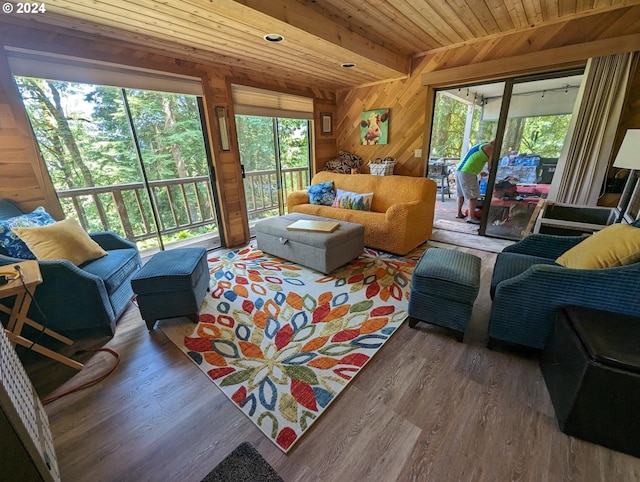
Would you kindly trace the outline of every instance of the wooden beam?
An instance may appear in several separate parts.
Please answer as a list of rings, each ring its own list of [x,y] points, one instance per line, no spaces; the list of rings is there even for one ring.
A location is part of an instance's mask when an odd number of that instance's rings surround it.
[[[590,58],[640,50],[640,34],[630,35],[544,50],[536,52],[466,65],[459,67],[434,71],[422,74],[421,85],[428,85],[436,88],[473,82],[481,82],[494,80],[516,75],[528,74],[551,68],[568,68],[583,65]]]
[[[22,190],[13,185],[3,185],[3,197],[10,197],[25,210],[34,209],[39,204],[44,204],[48,212],[57,220],[64,219],[64,214],[35,140],[27,114],[25,110],[16,84],[11,74],[6,53],[0,44],[0,107],[7,106],[10,114],[4,122],[3,148],[14,148],[13,154],[3,158],[0,164],[0,177],[7,181],[7,175],[12,168],[20,166],[22,174],[20,178],[24,186],[37,184],[39,192]],[[15,192],[15,196],[6,196],[7,190]],[[26,197],[31,197],[29,205],[24,203]],[[27,164],[31,168],[24,168]]]
[[[405,75],[409,73],[410,62],[408,57],[404,57],[360,35],[294,0],[282,0],[277,2],[261,0],[234,0],[236,4],[241,4],[251,9],[304,32],[316,36],[319,40],[331,43],[335,46],[345,50],[344,62],[358,61],[352,56],[362,57],[382,65],[401,74]],[[219,10],[220,3],[216,6]]]

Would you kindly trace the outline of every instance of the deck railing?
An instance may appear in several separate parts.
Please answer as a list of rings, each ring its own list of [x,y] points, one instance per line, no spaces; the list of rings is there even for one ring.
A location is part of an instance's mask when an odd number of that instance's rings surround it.
[[[134,242],[155,238],[157,235],[153,213],[144,183],[137,182],[108,186],[82,188],[58,191],[58,195],[67,216],[77,218],[85,230],[90,231],[112,230]],[[184,232],[205,226],[210,226],[209,231],[218,231],[215,207],[209,176],[198,176],[186,178],[172,179],[148,182],[157,209],[161,235]],[[279,208],[277,174],[276,170],[246,171],[244,183],[249,217],[254,219],[262,213]],[[304,189],[309,181],[308,168],[291,168],[282,170],[283,183],[281,187],[283,201],[291,190]]]
[[[304,189],[309,183],[309,170],[305,167],[281,169],[283,182],[280,186],[281,201],[279,198],[278,185],[279,185],[277,173],[275,169],[269,170],[250,171],[246,172],[244,183],[246,196],[247,208],[249,219],[255,219],[259,217],[261,213],[279,209],[280,203],[286,204],[286,198],[291,191]]]

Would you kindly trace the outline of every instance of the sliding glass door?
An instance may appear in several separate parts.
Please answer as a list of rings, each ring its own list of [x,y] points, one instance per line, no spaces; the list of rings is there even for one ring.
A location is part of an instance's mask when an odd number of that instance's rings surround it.
[[[519,240],[526,232],[537,204],[548,195],[558,159],[564,143],[582,75],[554,76],[550,78],[538,78],[513,82],[506,115],[497,165],[491,172],[495,175],[488,206],[486,221],[481,228],[488,236]]]
[[[200,99],[195,96],[21,77],[15,77],[42,154],[66,215],[78,219],[88,231],[112,230],[137,243],[141,249],[159,249],[188,244],[199,244],[209,248],[220,245],[210,165],[203,134]]]
[[[429,176],[441,180],[442,172],[449,176],[448,183],[440,183],[441,188],[455,192],[455,168],[472,146],[496,138],[497,151],[490,171],[486,166],[478,176],[479,196],[477,208],[464,219],[457,218],[457,199],[438,195],[435,224],[438,228],[516,240],[521,238],[526,232],[536,204],[547,196],[559,156],[563,147],[575,101],[582,78],[582,70],[573,71],[510,79],[486,84],[468,85],[437,91],[434,112],[429,161]]]
[[[291,191],[303,189],[309,184],[310,160],[311,155],[309,137],[310,128],[309,121],[305,119],[282,118],[242,115],[236,115],[236,123],[240,156],[245,175],[244,184],[249,223],[251,227],[255,221],[267,217],[284,214],[286,207],[286,198]]]

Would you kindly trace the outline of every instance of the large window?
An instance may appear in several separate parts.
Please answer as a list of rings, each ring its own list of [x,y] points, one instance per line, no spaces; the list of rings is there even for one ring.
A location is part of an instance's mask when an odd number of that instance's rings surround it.
[[[112,230],[137,243],[142,249],[198,243],[208,247],[220,245],[210,170],[204,141],[199,102],[197,96],[136,89],[124,89],[84,83],[58,81],[24,77],[15,77],[48,170],[66,215],[77,218],[87,230]]]
[[[310,124],[308,120],[298,119],[241,115],[236,115],[236,123],[240,156],[245,175],[244,184],[248,215],[250,226],[257,220],[267,217],[284,214],[287,195],[292,191],[303,189],[309,184],[310,158],[310,147],[309,138]]]

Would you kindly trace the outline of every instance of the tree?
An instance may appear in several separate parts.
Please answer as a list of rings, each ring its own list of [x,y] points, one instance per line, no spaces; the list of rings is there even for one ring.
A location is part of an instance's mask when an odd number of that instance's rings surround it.
[[[238,136],[238,143],[242,162],[246,171],[266,170],[273,169],[275,165],[275,149],[273,133],[273,123],[272,118],[253,116],[239,115],[235,117]]]
[[[459,157],[464,147],[468,148],[482,141],[486,141],[493,137],[497,123],[493,121],[486,121],[482,119],[482,109],[475,106],[472,113],[471,133],[468,146],[463,146],[465,128],[470,104],[467,102],[463,102],[443,93],[438,92],[436,96],[432,133],[430,157]]]
[[[95,85],[24,78],[16,78],[28,113],[52,179],[58,191],[85,187],[130,184],[141,185],[142,175],[131,124],[136,131],[138,143],[149,180],[153,180],[204,175],[209,173],[197,101],[194,96],[117,88]],[[138,232],[146,230],[147,220],[143,219],[150,211],[149,201],[141,193],[141,187],[122,191],[122,197],[108,193],[76,198],[83,206],[78,214],[68,199],[63,200],[63,207],[70,216],[81,216],[90,228],[104,228],[101,219],[107,219],[109,227],[117,230],[120,222],[119,213],[125,208],[132,225],[138,226]],[[172,213],[176,213],[180,225],[198,217],[192,206],[201,206],[201,186],[187,185],[183,196],[176,186],[159,189],[156,196],[160,204],[160,213],[168,223],[173,223]],[[132,118],[131,123],[124,103],[125,95],[128,100]],[[143,202],[142,213],[137,209],[139,201]],[[167,189],[173,189],[170,197]],[[93,202],[97,197],[101,202]]]
[[[556,115],[533,117],[527,119],[527,123],[524,130],[522,141],[520,147],[521,151],[538,154],[542,157],[555,158],[559,157],[563,147],[568,130],[571,114],[564,115]]]
[[[526,118],[512,118],[507,120],[505,134],[502,143],[502,152],[501,156],[506,155],[511,151],[514,150],[519,152],[525,126]]]
[[[67,188],[73,188],[80,184],[84,186],[94,186],[92,171],[85,163],[70,123],[71,116],[63,109],[61,98],[61,92],[66,94],[73,93],[73,87],[64,82],[27,78],[19,78],[17,81],[22,94],[28,104],[35,107],[34,112],[40,114],[33,128],[38,130],[36,136],[43,139],[46,147],[43,156],[47,153],[52,157],[53,164],[61,173]],[[82,183],[74,174],[77,170],[81,174]],[[80,115],[77,119],[84,120]]]
[[[308,166],[309,156],[308,122],[303,119],[277,118],[278,132],[278,136],[280,148],[280,158],[282,168],[304,167]]]

